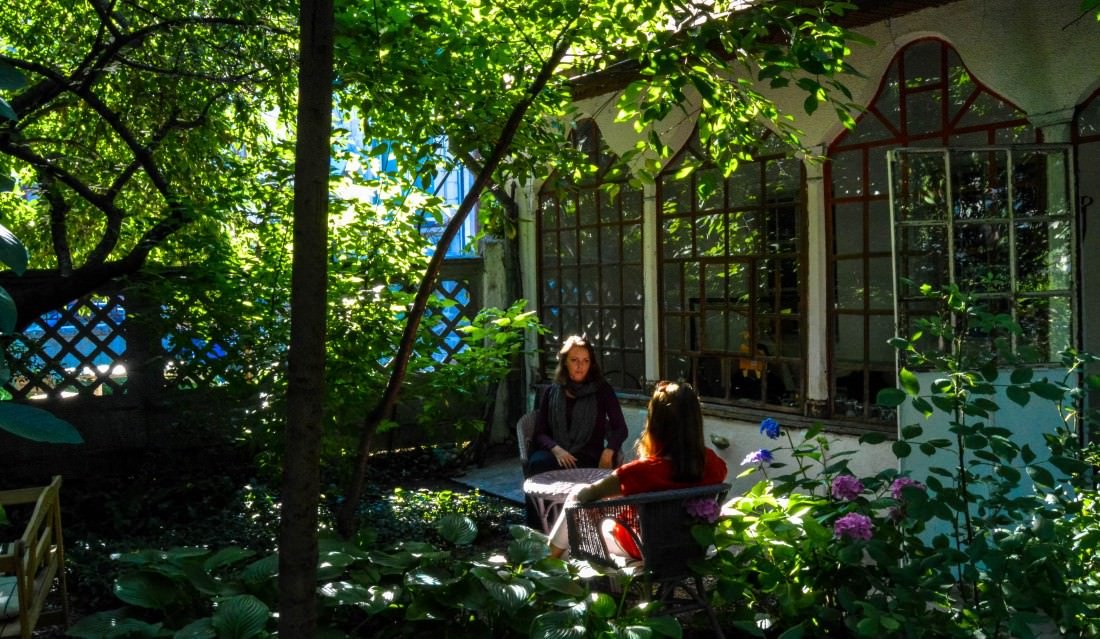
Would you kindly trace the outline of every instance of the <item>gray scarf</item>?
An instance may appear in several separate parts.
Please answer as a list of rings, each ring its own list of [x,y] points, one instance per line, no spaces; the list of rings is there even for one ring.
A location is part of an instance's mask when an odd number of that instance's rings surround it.
[[[574,454],[588,442],[596,423],[598,408],[597,385],[594,381],[581,384],[569,383],[565,386],[556,384],[551,386],[549,394],[549,415],[551,436],[557,444]],[[571,421],[566,414],[566,389],[575,398]]]

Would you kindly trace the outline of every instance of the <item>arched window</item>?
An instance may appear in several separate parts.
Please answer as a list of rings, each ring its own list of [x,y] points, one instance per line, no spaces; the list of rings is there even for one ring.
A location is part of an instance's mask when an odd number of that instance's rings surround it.
[[[982,297],[991,310],[1009,312],[1039,336],[1064,332],[1073,296],[1069,272],[1072,227],[1068,203],[1068,149],[1036,147],[1043,139],[1021,110],[989,90],[972,76],[952,47],[940,40],[927,39],[908,44],[894,58],[876,96],[853,130],[844,132],[829,146],[826,170],[826,203],[830,218],[831,334],[830,349],[832,416],[871,420],[893,418],[873,405],[878,390],[894,383],[895,353],[886,341],[898,331],[908,334],[907,320],[926,312],[917,296],[898,290],[899,327],[895,328],[894,275],[937,287],[949,283]]]
[[[556,363],[556,351],[563,338],[572,334],[581,334],[592,340],[599,354],[600,364],[609,382],[618,389],[640,389],[645,372],[644,351],[642,243],[642,191],[623,180],[608,179],[612,159],[593,120],[584,120],[577,124],[572,139],[577,149],[589,157],[589,164],[600,168],[595,174],[578,181],[560,175],[540,190],[537,218],[539,297],[540,321],[552,331],[540,343],[541,362],[544,375],[551,376]]]
[[[803,392],[802,290],[804,249],[801,162],[768,148],[760,148],[752,161],[745,161],[727,178],[710,165],[694,137],[658,178],[659,311],[661,330],[661,371],[664,378],[692,381],[704,400],[801,411]],[[701,166],[693,171],[685,170],[689,164]]]

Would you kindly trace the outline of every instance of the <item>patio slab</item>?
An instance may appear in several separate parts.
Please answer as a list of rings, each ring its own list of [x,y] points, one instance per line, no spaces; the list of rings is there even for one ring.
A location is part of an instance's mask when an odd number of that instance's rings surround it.
[[[518,456],[510,458],[489,461],[484,467],[472,466],[466,469],[465,473],[450,479],[455,482],[479,490],[483,493],[493,495],[520,504],[524,503],[522,467]]]

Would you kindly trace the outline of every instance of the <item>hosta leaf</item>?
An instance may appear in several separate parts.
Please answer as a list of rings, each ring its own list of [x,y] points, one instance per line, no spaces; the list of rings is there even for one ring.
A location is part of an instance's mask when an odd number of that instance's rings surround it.
[[[66,630],[65,636],[81,639],[113,639],[117,638],[138,639],[160,637],[163,624],[158,623],[152,624],[130,617],[125,609],[117,609],[88,615],[81,618]]]
[[[190,623],[173,634],[173,639],[217,639],[217,633],[210,618],[206,617]]]
[[[537,616],[532,622],[530,635],[531,639],[584,639],[586,635],[586,629],[582,619],[570,611],[552,611]]]
[[[126,603],[144,608],[164,610],[177,601],[179,594],[177,583],[168,577],[157,572],[144,570],[126,573],[119,576],[114,585],[114,593],[118,598]]]
[[[453,544],[459,546],[469,545],[477,538],[477,527],[474,521],[468,517],[451,513],[443,515],[439,521],[436,528],[439,533],[444,539]]]
[[[11,402],[0,402],[0,428],[20,437],[37,442],[64,444],[76,444],[83,443],[83,438],[73,425],[40,408]]]
[[[264,603],[254,596],[245,594],[219,600],[212,618],[212,624],[216,630],[219,639],[250,639],[260,634],[264,629],[271,615],[271,611]]]

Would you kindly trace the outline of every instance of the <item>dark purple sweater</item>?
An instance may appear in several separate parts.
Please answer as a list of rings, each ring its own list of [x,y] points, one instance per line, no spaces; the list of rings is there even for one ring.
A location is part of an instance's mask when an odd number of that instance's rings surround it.
[[[597,391],[597,418],[591,436],[586,444],[579,450],[569,451],[585,465],[596,466],[605,447],[619,453],[628,433],[622,410],[614,391],[610,384],[602,382]],[[541,393],[533,440],[538,449],[551,450],[556,444],[551,435],[550,423],[548,411],[550,386]],[[566,413],[567,423],[571,424],[574,400],[566,397]]]

